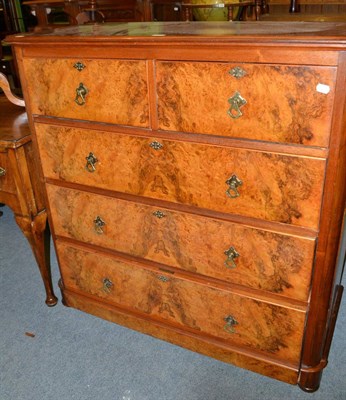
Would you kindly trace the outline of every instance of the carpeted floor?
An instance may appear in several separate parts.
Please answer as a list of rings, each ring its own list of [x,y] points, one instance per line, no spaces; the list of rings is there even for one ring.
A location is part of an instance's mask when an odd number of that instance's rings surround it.
[[[346,321],[346,296],[343,300],[329,360],[329,364],[324,373],[320,390],[312,394],[304,393],[297,387],[282,383],[183,349],[63,306],[60,301],[54,308],[48,308],[44,302],[45,297],[38,270],[28,244],[15,223],[11,210],[5,207],[0,221],[0,400],[175,400],[279,400],[298,400],[302,399],[321,400],[346,400],[346,376],[345,372],[346,358],[345,333]],[[55,286],[59,278],[54,253],[52,258]],[[35,337],[27,336],[26,332],[32,333]],[[56,288],[56,295],[61,295]]]

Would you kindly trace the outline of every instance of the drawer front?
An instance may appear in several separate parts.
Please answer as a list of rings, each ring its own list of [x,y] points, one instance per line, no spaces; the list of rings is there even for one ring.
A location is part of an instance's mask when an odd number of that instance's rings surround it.
[[[331,67],[245,64],[209,63],[197,62],[156,62],[157,78],[158,108],[159,128],[165,130],[189,132],[268,141],[323,146],[328,146],[334,96],[334,84],[336,77],[336,69]]]
[[[251,228],[237,224],[145,205],[108,197],[51,185],[47,185],[47,189],[55,234],[75,239],[164,264],[218,279],[306,301],[308,297],[312,264],[314,253],[315,241]]]
[[[10,163],[7,152],[2,153],[1,151],[0,154],[0,191],[3,192],[14,194],[16,193],[16,188],[13,173],[12,168],[10,165]]]
[[[127,309],[136,311],[157,320],[198,333],[210,335],[224,342],[236,345],[241,345],[295,363],[299,362],[300,353],[305,316],[305,312],[299,311],[261,302],[187,280],[128,264],[107,256],[58,243],[58,253],[62,271],[62,277],[65,288],[89,294],[108,301]]]
[[[48,59],[42,58],[34,59],[26,58],[24,62],[24,68],[27,76],[31,77],[27,83],[31,101],[32,113],[36,114],[95,121],[142,127],[149,127],[149,113],[146,66],[145,61],[117,60],[85,60],[63,59]],[[85,67],[79,71],[76,67],[79,61]]]
[[[50,178],[87,185],[195,206],[222,212],[231,213],[302,226],[317,228],[319,216],[324,176],[325,160],[309,157],[292,156],[225,147],[165,140],[158,142],[151,138],[139,137],[82,129],[75,129],[37,124],[36,129],[45,176]],[[97,161],[86,169],[86,158],[91,152]]]

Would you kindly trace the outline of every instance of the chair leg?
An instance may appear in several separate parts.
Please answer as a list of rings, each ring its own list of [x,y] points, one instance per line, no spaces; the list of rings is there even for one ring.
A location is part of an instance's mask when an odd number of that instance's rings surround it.
[[[191,21],[192,19],[192,9],[189,7],[184,7],[183,5],[182,9],[183,7],[183,13],[185,17],[185,21]]]
[[[228,21],[233,21],[234,19],[233,10],[233,6],[227,6],[228,10]]]

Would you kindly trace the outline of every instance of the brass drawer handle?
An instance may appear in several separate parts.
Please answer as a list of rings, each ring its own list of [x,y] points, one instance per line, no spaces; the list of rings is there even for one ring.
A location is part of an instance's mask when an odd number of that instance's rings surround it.
[[[97,216],[95,220],[94,221],[94,228],[96,233],[99,234],[103,234],[104,232],[103,228],[106,224],[102,219],[101,217]]]
[[[79,62],[77,62],[72,66],[80,72],[86,67],[83,63],[78,61]]]
[[[242,185],[243,183],[237,176],[233,174],[225,183],[230,186],[229,187],[226,191],[227,196],[231,198],[236,198],[240,196],[240,194],[238,191],[238,187]]]
[[[228,115],[233,119],[237,119],[243,115],[240,109],[240,108],[246,104],[247,104],[247,101],[241,96],[239,92],[236,92],[228,101],[230,105],[230,107],[228,111]]]
[[[224,263],[224,265],[228,268],[233,269],[237,266],[234,260],[241,255],[236,251],[234,247],[230,247],[229,249],[224,252],[224,253],[227,257],[227,258]]]
[[[86,102],[86,96],[89,92],[87,88],[85,87],[83,83],[80,83],[77,89],[76,90],[76,95],[75,102],[80,106],[84,105]]]
[[[228,315],[228,316],[224,318],[224,320],[226,323],[224,327],[224,330],[229,333],[235,333],[234,327],[237,325],[238,325],[238,323],[235,318],[231,315]]]
[[[85,167],[87,171],[92,173],[93,172],[96,170],[95,164],[99,161],[91,151],[88,156],[86,158],[87,162]]]
[[[103,282],[103,291],[107,293],[110,293],[111,290],[114,285],[113,285],[112,281],[108,278],[104,278],[102,282]]]
[[[238,66],[233,68],[229,71],[230,76],[231,75],[237,79],[239,79],[243,77],[247,74],[245,70]]]
[[[161,150],[163,147],[163,145],[157,141],[152,141],[154,142],[151,142],[149,146],[155,150]]]
[[[154,212],[153,211],[153,215],[157,218],[161,219],[167,216],[165,215],[167,214],[165,214],[159,210],[158,210]]]
[[[7,175],[6,174],[6,170],[4,168],[0,167],[0,177],[3,176]]]

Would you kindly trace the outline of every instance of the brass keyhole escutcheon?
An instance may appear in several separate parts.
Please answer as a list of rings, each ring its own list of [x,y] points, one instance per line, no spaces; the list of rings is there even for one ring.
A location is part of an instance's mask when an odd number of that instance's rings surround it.
[[[167,277],[163,275],[158,275],[157,277],[160,281],[165,283],[169,281],[170,279]]]
[[[237,66],[233,68],[228,73],[237,79],[239,79],[245,76],[246,75],[246,71],[242,68],[238,66]]]
[[[166,216],[162,211],[158,210],[154,212],[153,213],[153,214],[156,218],[161,219],[165,217]]]
[[[232,97],[228,99],[228,103],[230,104],[230,107],[228,111],[228,115],[233,119],[237,119],[241,117],[243,115],[240,109],[240,108],[246,104],[247,104],[247,101],[241,96],[239,92],[236,92]]]
[[[80,106],[84,105],[86,102],[86,96],[89,92],[87,88],[85,87],[83,83],[80,83],[78,87],[76,89],[76,93],[75,102]]]
[[[101,217],[97,216],[93,222],[94,222],[94,229],[97,234],[103,234],[104,232],[104,230],[103,229],[106,224],[102,219]]]
[[[0,167],[0,177],[3,176],[7,175],[6,174],[6,172],[5,168]]]
[[[164,147],[163,146],[160,142],[156,141],[152,141],[154,142],[151,142],[149,146],[155,150],[160,150]]]
[[[88,156],[86,158],[87,162],[85,167],[88,172],[95,172],[96,169],[95,164],[99,161],[91,151]]]
[[[236,332],[235,331],[234,327],[239,324],[238,323],[236,319],[231,315],[229,315],[225,317],[224,320],[226,323],[224,326],[224,330],[227,332],[232,334]]]
[[[103,291],[107,293],[110,293],[112,288],[114,285],[110,279],[108,278],[104,278],[102,282],[103,282]]]
[[[240,194],[238,191],[238,187],[242,185],[244,183],[234,174],[225,182],[229,187],[226,191],[227,196],[231,198],[236,198],[240,196]]]
[[[236,251],[234,247],[230,247],[229,249],[224,252],[224,253],[227,257],[227,258],[224,263],[227,268],[232,269],[236,268],[237,264],[236,266],[235,259],[238,258],[240,256],[238,252]]]
[[[86,67],[83,63],[78,61],[79,62],[77,62],[72,66],[80,72]]]

